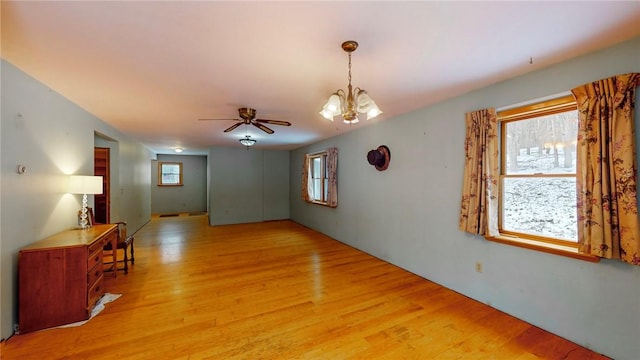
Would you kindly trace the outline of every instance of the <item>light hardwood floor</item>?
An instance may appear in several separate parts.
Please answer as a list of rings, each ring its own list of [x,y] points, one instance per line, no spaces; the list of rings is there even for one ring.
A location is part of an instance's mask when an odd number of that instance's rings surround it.
[[[103,312],[83,326],[64,329],[54,329],[13,336],[3,343],[2,359],[351,359],[601,359],[605,358],[584,348],[394,266],[289,221],[209,227],[206,216],[185,217],[155,218],[135,235],[136,262],[127,275],[120,273],[116,279],[107,276],[105,286],[108,292],[122,294],[121,298],[107,305]]]

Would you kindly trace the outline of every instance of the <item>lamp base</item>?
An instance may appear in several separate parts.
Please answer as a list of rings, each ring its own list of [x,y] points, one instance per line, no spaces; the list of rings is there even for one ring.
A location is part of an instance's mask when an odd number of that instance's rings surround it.
[[[81,229],[86,229],[91,227],[91,225],[87,218],[88,217],[87,212],[87,195],[85,194],[84,193],[81,211],[79,220],[79,224]]]

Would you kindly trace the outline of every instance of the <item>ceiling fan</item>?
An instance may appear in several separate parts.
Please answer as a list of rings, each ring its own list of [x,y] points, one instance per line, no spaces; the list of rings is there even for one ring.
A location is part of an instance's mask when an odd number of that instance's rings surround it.
[[[241,125],[253,125],[257,127],[263,131],[269,134],[273,134],[274,130],[271,129],[262,123],[284,126],[289,126],[292,124],[290,122],[278,120],[260,119],[255,119],[256,113],[256,109],[243,107],[238,109],[239,115],[240,118],[230,119],[198,119],[203,121],[214,120],[234,120],[239,122],[224,130],[224,132],[230,132],[232,131]]]

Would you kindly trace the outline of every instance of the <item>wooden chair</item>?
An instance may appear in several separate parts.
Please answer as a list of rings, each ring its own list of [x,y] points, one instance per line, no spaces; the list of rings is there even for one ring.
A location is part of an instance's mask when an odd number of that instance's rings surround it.
[[[125,274],[128,274],[128,266],[129,260],[133,266],[135,260],[134,255],[134,235],[127,235],[126,222],[124,221],[120,221],[113,224],[118,224],[118,235],[117,250],[122,250],[123,254],[123,260],[112,259],[112,262],[104,262],[104,264],[110,264],[114,261],[117,263],[123,262],[123,266],[119,269],[116,263],[115,270],[123,270]],[[88,219],[91,225],[95,224],[95,220],[94,213],[92,208],[87,208],[88,215]],[[112,254],[112,246],[110,242],[104,246],[103,250],[111,256]],[[130,253],[130,257],[129,258],[128,249]]]

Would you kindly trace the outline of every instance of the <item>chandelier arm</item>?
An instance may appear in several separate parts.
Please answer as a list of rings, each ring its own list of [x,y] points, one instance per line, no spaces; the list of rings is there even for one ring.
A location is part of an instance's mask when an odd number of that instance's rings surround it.
[[[338,89],[336,92],[340,99],[340,107],[341,113],[344,113],[346,108],[347,102],[347,96],[346,92],[342,89]]]
[[[358,87],[355,87],[353,91],[354,97],[354,101],[356,109],[359,105],[359,95],[366,91]]]

